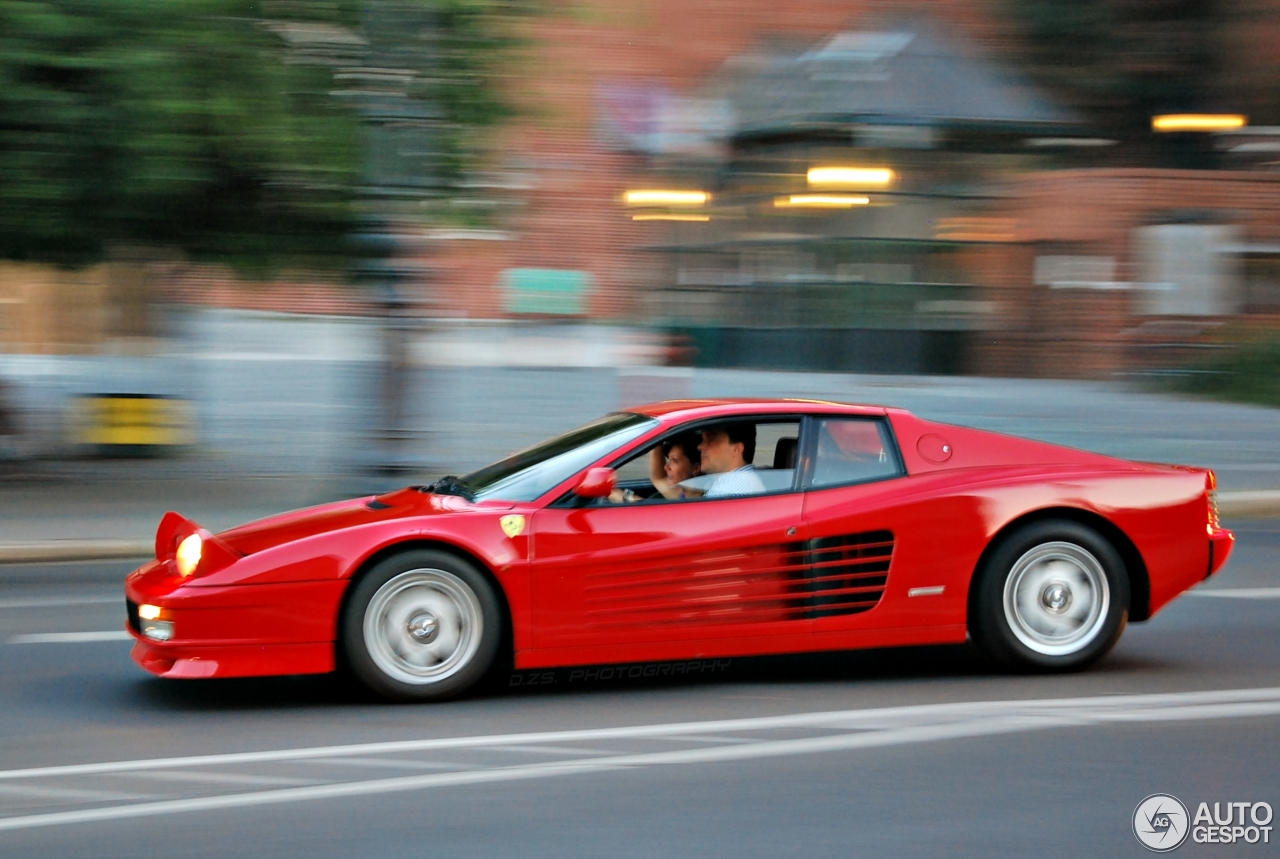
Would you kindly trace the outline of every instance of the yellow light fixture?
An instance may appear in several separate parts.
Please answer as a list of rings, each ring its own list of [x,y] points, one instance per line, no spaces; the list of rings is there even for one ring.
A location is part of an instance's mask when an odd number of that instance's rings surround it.
[[[826,185],[831,186],[864,186],[882,187],[891,184],[896,178],[894,171],[888,168],[842,167],[816,167],[810,169],[807,174],[808,183],[812,186]]]
[[[1247,125],[1247,119],[1244,115],[1221,114],[1171,114],[1152,117],[1152,130],[1159,132],[1213,131],[1231,130],[1241,128]]]
[[[154,620],[160,618],[162,611],[158,606],[147,604],[143,604],[138,607],[138,614],[141,619],[146,620]]]
[[[701,191],[647,189],[627,191],[624,196],[626,204],[630,206],[647,206],[662,205],[695,206],[703,205],[709,201],[711,195]]]
[[[686,214],[644,214],[631,216],[633,221],[666,221],[689,222],[706,222],[710,220],[710,216],[706,215]]]
[[[870,198],[863,196],[828,194],[807,194],[775,198],[774,203],[775,207],[807,207],[830,208],[849,208],[860,205],[866,205],[870,203]]]

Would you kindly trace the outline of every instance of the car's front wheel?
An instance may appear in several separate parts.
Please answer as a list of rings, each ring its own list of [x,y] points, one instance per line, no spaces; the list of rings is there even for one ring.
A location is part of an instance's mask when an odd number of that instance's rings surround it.
[[[340,641],[344,665],[356,678],[373,691],[390,699],[423,701],[441,700],[461,693],[483,677],[495,659],[502,634],[500,602],[489,580],[469,562],[446,552],[421,549],[397,554],[378,563],[353,585],[341,620]]]
[[[1113,545],[1096,531],[1075,521],[1047,520],[1027,525],[1004,538],[980,569],[971,606],[971,634],[987,654],[1002,664],[1036,669],[1065,671],[1082,669],[1109,651],[1119,638],[1127,622],[1130,597],[1129,579],[1123,560]]]

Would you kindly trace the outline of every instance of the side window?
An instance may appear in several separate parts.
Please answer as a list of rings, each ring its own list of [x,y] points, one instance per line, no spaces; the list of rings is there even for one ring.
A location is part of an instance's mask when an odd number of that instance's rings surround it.
[[[632,454],[626,461],[614,464],[621,496],[627,502],[673,500],[689,501],[794,491],[800,423],[796,418],[738,418],[713,423],[702,421],[665,435],[658,446],[662,452],[659,476],[667,480],[660,484],[651,479],[651,446]],[[712,444],[704,469],[703,452],[699,449],[709,432]],[[728,476],[739,469],[744,472]],[[735,443],[729,435],[741,440]]]
[[[816,439],[812,448],[813,464],[808,488],[817,488],[874,481],[900,476],[905,473],[899,460],[886,422],[878,419],[864,418],[818,418],[813,423]]]
[[[653,446],[648,446],[625,462],[615,467],[618,485],[634,488],[649,482],[650,470],[650,456]]]
[[[799,423],[794,421],[771,423],[760,422],[756,424],[756,445],[753,463],[767,492],[787,491],[793,488],[799,435]]]

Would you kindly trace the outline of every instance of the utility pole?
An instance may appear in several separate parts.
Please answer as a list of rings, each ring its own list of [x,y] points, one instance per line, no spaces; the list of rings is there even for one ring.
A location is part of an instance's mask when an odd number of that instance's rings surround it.
[[[410,282],[427,287],[428,270],[408,257],[415,245],[422,203],[440,192],[437,133],[440,120],[433,103],[415,95],[415,83],[434,66],[433,13],[425,4],[393,0],[365,0],[360,27],[369,47],[364,66],[339,73],[351,86],[343,94],[352,99],[361,117],[363,173],[359,196],[360,227],[355,239],[362,252],[357,276],[374,292],[382,323],[382,376],[380,388],[381,409],[366,467],[378,475],[402,474],[415,469],[414,443],[421,433],[410,425],[407,407],[411,369],[410,344],[415,325],[415,298],[405,291]]]

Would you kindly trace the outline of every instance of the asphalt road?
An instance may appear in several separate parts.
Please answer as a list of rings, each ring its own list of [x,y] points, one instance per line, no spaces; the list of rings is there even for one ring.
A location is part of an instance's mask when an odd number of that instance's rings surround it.
[[[1280,521],[1233,523],[1241,540],[1227,570],[1153,619],[1130,627],[1114,653],[1090,671],[1068,676],[1022,676],[997,673],[966,645],[685,665],[659,676],[640,670],[515,675],[470,698],[441,705],[395,706],[369,702],[331,678],[174,682],[149,678],[128,659],[119,587],[106,583],[128,563],[0,568],[0,857],[403,857],[554,857],[1147,856],[1131,830],[1134,807],[1149,794],[1172,793],[1195,815],[1199,802],[1280,802]],[[1179,855],[1275,856],[1279,820],[1268,844],[1182,844]]]

